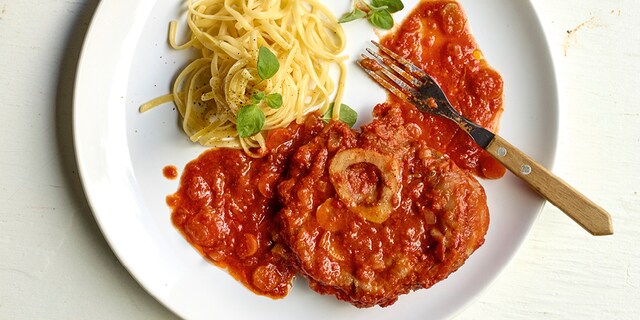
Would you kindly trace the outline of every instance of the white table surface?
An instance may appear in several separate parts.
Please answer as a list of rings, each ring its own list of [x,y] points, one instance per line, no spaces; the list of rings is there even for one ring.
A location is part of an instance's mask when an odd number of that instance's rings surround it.
[[[561,79],[561,127],[555,172],[613,214],[615,236],[593,238],[554,207],[547,205],[521,249],[499,278],[470,306],[457,317],[462,319],[640,319],[640,139],[640,2],[631,0],[534,0],[549,39]],[[48,0],[36,1],[0,0],[0,319],[143,319],[176,318],[173,314],[144,291],[122,266],[108,247],[89,209],[78,177],[72,143],[71,114],[74,79],[80,48],[98,0]]]

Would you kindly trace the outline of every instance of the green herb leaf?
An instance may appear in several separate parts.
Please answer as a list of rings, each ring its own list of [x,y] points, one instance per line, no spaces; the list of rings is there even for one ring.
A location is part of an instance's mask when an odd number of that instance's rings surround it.
[[[256,104],[263,100],[265,96],[264,92],[258,92],[252,96],[252,101]]]
[[[268,106],[273,109],[279,109],[283,104],[283,99],[281,94],[277,93],[274,93],[267,95],[265,100]]]
[[[357,8],[354,8],[354,10],[348,13],[346,13],[337,21],[340,23],[344,23],[352,21],[363,18],[367,17],[367,13]]]
[[[357,121],[358,116],[357,112],[345,104],[341,104],[340,109],[339,119],[350,127],[352,127]],[[334,103],[331,103],[327,111],[323,114],[321,118],[324,122],[328,123],[332,118]]]
[[[339,118],[350,127],[353,127],[357,121],[358,116],[357,112],[345,104],[341,104]]]
[[[257,63],[257,67],[259,76],[264,80],[268,79],[274,76],[277,72],[280,66],[279,62],[277,58],[274,53],[267,48],[263,46],[259,48],[259,51]]]
[[[373,6],[378,7],[386,6],[388,11],[391,13],[395,13],[405,8],[401,0],[372,0],[371,3]]]
[[[369,20],[371,24],[378,28],[386,30],[393,28],[394,22],[391,13],[394,13],[404,9],[404,5],[401,0],[371,0],[371,4],[370,4],[363,0],[354,0],[353,11],[344,14],[339,20],[340,23],[347,22],[362,18],[365,18]]]
[[[384,10],[380,10],[382,11],[377,11],[372,13],[369,18],[369,21],[376,27],[381,29],[388,30],[392,28],[394,24],[393,18],[389,12],[390,11]]]
[[[244,138],[252,136],[260,132],[264,125],[265,120],[265,116],[261,109],[256,105],[249,105],[244,107],[243,107],[238,111],[236,127],[240,137]]]

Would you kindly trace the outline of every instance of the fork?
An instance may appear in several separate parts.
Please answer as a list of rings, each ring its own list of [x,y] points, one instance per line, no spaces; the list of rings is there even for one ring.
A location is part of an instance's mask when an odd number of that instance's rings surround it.
[[[514,174],[526,182],[539,194],[566,214],[587,231],[596,236],[613,234],[613,228],[611,216],[603,209],[500,136],[489,131],[462,116],[453,108],[445,94],[433,78],[408,60],[376,42],[371,42],[379,49],[379,53],[369,48],[365,48],[370,56],[363,54],[358,63],[363,70],[379,84],[399,98],[414,105],[420,111],[431,114],[442,116],[454,122],[472,138],[478,145],[484,149]]]

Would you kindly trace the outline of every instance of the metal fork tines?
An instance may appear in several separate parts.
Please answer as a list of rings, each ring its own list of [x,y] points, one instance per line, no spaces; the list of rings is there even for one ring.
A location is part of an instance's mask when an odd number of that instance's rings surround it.
[[[376,82],[401,99],[414,105],[422,112],[443,116],[453,121],[473,138],[475,142],[484,149],[495,136],[487,130],[460,115],[453,107],[436,81],[423,70],[408,60],[376,42],[371,41],[381,52],[377,52],[369,48],[365,48],[369,55],[363,54],[358,63]]]

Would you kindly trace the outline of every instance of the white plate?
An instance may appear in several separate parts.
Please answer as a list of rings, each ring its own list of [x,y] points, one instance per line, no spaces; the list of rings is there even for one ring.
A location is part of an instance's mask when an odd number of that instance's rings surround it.
[[[189,142],[178,127],[176,113],[169,104],[142,115],[137,112],[140,103],[168,92],[170,84],[176,73],[189,59],[188,53],[172,51],[167,44],[168,20],[178,18],[182,6],[180,0],[111,0],[101,2],[90,27],[79,64],[75,94],[74,125],[76,154],[86,194],[102,231],[122,263],[149,292],[174,312],[185,318],[372,319],[436,319],[451,316],[469,302],[499,274],[520,246],[544,202],[510,174],[497,181],[483,181],[487,191],[491,213],[491,224],[485,243],[460,270],[433,288],[401,296],[396,305],[386,308],[357,309],[330,296],[321,296],[308,289],[304,280],[296,280],[290,296],[276,301],[253,294],[223,271],[203,260],[172,226],[165,196],[176,191],[178,182],[164,179],[161,168],[171,163],[180,169],[205,149]],[[473,33],[489,61],[504,76],[506,97],[504,114],[501,123],[501,135],[545,165],[550,165],[554,156],[558,126],[556,81],[552,62],[543,32],[530,2],[506,0],[470,1],[461,1],[469,17]],[[371,106],[384,100],[385,93],[353,66],[349,71],[346,102],[360,111],[360,123],[369,122]],[[355,57],[364,46],[366,38],[376,39],[371,28],[364,21],[345,24],[349,42],[348,53]],[[350,1],[342,1],[340,5],[331,5],[336,14],[346,11]],[[404,0],[407,7],[396,19],[415,6],[417,0]],[[328,5],[337,1],[324,0]]]

